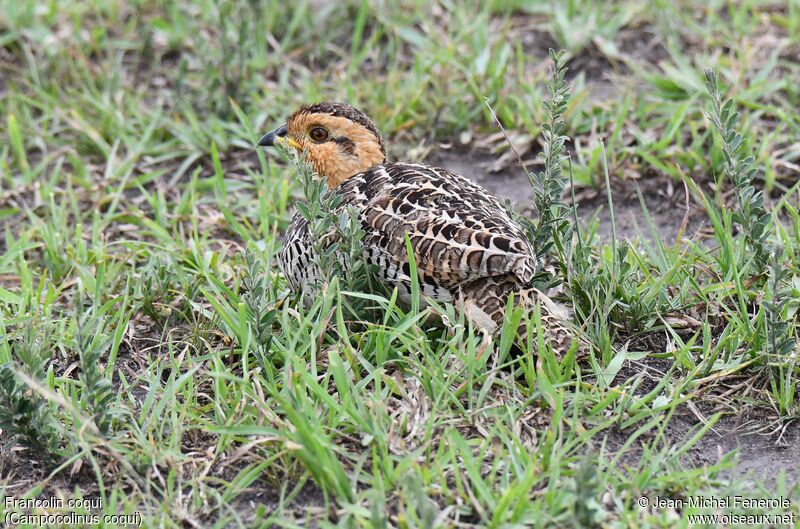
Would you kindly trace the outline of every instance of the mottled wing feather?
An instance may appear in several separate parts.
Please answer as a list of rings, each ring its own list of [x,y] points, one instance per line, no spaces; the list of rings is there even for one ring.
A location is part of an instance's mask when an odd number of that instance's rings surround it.
[[[407,293],[410,283],[410,267],[405,246],[406,234],[411,241],[423,294],[444,301],[450,301],[460,286],[480,278],[511,275],[522,284],[527,284],[533,277],[535,262],[534,251],[521,229],[497,199],[482,187],[457,174],[424,165],[395,163],[380,165],[350,178],[334,190],[343,197],[340,207],[355,206],[366,234],[364,239],[365,253],[371,264],[375,265],[380,278]],[[303,217],[294,215],[279,259],[293,290],[298,290],[312,278],[315,272],[309,266],[307,231]]]
[[[476,278],[512,273],[523,283],[528,283],[533,276],[535,264],[534,252],[521,229],[495,197],[476,184],[461,176],[444,170],[416,164],[387,164],[372,169],[347,181],[342,190],[362,200],[362,221],[367,232],[366,244],[380,247],[402,264],[406,263],[405,235],[411,240],[417,266],[422,279],[431,276],[449,290]]]

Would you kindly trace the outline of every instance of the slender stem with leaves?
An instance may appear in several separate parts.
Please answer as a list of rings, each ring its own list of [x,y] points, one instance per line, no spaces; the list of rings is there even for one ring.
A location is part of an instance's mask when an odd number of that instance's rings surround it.
[[[736,207],[732,213],[733,220],[740,226],[750,253],[752,270],[756,276],[767,276],[764,285],[763,317],[765,348],[769,356],[770,373],[774,393],[780,396],[779,401],[782,413],[793,414],[795,387],[793,376],[796,363],[797,341],[795,335],[794,317],[789,309],[792,300],[791,275],[785,263],[785,249],[782,245],[772,243],[771,238],[775,232],[775,224],[772,213],[765,209],[763,192],[754,188],[753,181],[758,171],[753,154],[746,154],[743,136],[737,129],[739,115],[734,108],[733,100],[729,99],[723,103],[723,95],[719,88],[716,73],[712,68],[705,71],[707,90],[711,98],[712,108],[708,116],[721,138],[724,161],[724,173],[734,187],[736,195]]]
[[[705,72],[706,87],[711,99],[712,107],[708,116],[722,139],[722,151],[724,158],[724,173],[736,190],[737,207],[733,214],[733,220],[740,225],[753,256],[753,264],[758,274],[762,273],[769,262],[771,250],[769,239],[772,216],[765,210],[763,191],[756,191],[752,183],[758,172],[754,156],[746,154],[743,137],[736,129],[740,114],[734,109],[733,100],[729,99],[723,103],[723,95],[718,86],[716,71],[708,68]]]
[[[795,334],[791,305],[794,300],[791,273],[785,262],[785,248],[777,243],[771,252],[768,270],[768,278],[765,290],[764,311],[767,348],[771,357],[768,362],[773,390],[780,398],[776,399],[781,409],[781,413],[790,415],[796,413],[795,402],[796,383],[794,379],[796,367],[797,340]]]
[[[544,161],[544,169],[536,173],[528,173],[528,177],[534,192],[534,204],[539,215],[539,220],[532,234],[534,245],[538,254],[543,255],[553,246],[555,236],[561,239],[571,231],[571,224],[569,220],[570,207],[561,199],[570,178],[563,171],[562,164],[566,158],[565,151],[565,144],[570,138],[565,135],[566,125],[563,117],[569,101],[569,86],[565,79],[566,70],[564,50],[557,52],[550,48],[549,54],[553,63],[548,84],[549,99],[544,102],[546,120],[542,127],[543,150],[540,155]]]
[[[354,208],[342,206],[342,196],[328,189],[325,180],[319,178],[303,158],[293,158],[296,171],[301,182],[306,200],[297,204],[298,210],[307,223],[314,259],[311,276],[315,278],[313,289],[325,289],[334,277],[338,277],[341,288],[348,291],[360,291],[372,287],[371,275],[363,254],[362,240],[364,232]]]
[[[82,400],[87,408],[92,414],[95,423],[101,433],[106,434],[110,431],[115,413],[113,408],[115,392],[111,382],[104,374],[100,366],[100,362],[111,346],[112,338],[106,331],[105,320],[96,314],[93,308],[88,311],[77,316],[77,329],[75,340],[78,351],[81,368],[80,380],[82,385]]]

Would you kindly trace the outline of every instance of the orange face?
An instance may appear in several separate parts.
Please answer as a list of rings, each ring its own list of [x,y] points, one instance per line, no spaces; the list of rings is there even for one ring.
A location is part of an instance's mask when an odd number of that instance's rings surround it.
[[[285,126],[279,128],[263,137],[258,145],[272,145],[279,143],[292,147],[303,153],[317,174],[326,178],[329,187],[334,187],[350,177],[386,161],[382,138],[372,122],[364,114],[350,106],[337,103],[321,103],[302,107],[289,117]]]

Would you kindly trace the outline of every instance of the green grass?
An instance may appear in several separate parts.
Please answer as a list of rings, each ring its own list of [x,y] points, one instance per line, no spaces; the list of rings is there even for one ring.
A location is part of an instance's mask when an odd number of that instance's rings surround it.
[[[797,317],[800,269],[800,110],[800,3],[789,2],[617,2],[601,8],[591,2],[372,2],[138,1],[28,2],[0,0],[0,488],[2,497],[100,497],[104,514],[141,514],[143,527],[687,527],[692,509],[640,508],[639,497],[734,496],[789,498],[791,505],[768,512],[798,514],[800,499],[796,461],[798,405]],[[434,328],[418,309],[404,310],[389,293],[353,291],[336,278],[308,309],[290,298],[273,258],[303,186],[286,158],[253,149],[254,142],[302,103],[334,97],[364,109],[385,133],[391,159],[417,160],[426,153],[475,146],[518,169],[494,114],[528,163],[540,152],[547,112],[548,48],[565,49],[571,89],[563,117],[570,157],[552,187],[569,174],[577,197],[594,187],[612,211],[612,237],[603,237],[583,206],[576,234],[550,249],[561,286],[559,301],[574,307],[576,331],[590,344],[587,358],[562,357],[541,343],[538,355],[511,356],[509,330],[524,316],[530,329],[543,325],[540,314],[511,314],[505,338],[487,345],[450,306],[442,306],[454,329]],[[702,234],[688,225],[676,242],[659,236],[664,211],[646,206],[660,200],[682,209],[684,188],[694,219],[706,219]],[[630,241],[613,225],[631,205],[615,189],[636,189],[632,178],[642,185],[633,206],[643,238]],[[744,456],[718,455],[717,443],[729,448],[737,425],[772,434],[739,438]],[[740,474],[749,457],[771,469],[754,477]],[[707,93],[705,68],[717,71],[718,102]],[[681,199],[657,198],[647,195],[670,185]],[[554,204],[557,219],[571,223],[572,212]],[[727,117],[714,121],[727,99],[733,100]]]

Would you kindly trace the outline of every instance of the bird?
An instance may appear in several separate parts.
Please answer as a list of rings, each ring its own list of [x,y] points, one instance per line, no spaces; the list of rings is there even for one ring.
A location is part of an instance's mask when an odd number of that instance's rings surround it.
[[[496,336],[501,330],[509,297],[530,312],[539,304],[543,325],[555,346],[566,347],[571,341],[566,322],[570,314],[563,305],[557,304],[532,284],[537,268],[537,255],[523,228],[493,194],[470,179],[442,168],[419,163],[387,162],[384,138],[373,121],[364,113],[348,104],[330,101],[301,106],[289,116],[284,124],[262,136],[256,145],[263,147],[281,145],[295,150],[327,184],[328,190],[341,196],[340,208],[353,208],[363,230],[363,253],[378,279],[391,288],[397,287],[399,300],[407,304],[411,301],[412,271],[406,246],[406,236],[412,248],[421,299],[452,303],[475,326],[485,334]],[[278,261],[291,290],[296,293],[307,292],[317,276],[308,223],[303,215],[296,211],[290,222]],[[525,337],[528,331],[522,323],[517,337]]]

